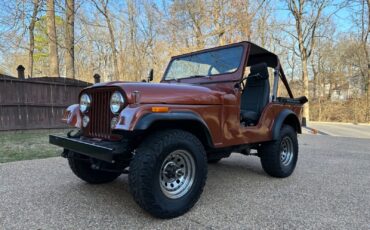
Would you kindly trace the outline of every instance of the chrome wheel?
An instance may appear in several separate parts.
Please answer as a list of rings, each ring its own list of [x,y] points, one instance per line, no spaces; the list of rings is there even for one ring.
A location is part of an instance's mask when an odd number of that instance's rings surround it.
[[[290,137],[289,136],[285,136],[282,140],[281,142],[280,149],[280,158],[282,165],[286,166],[290,164],[293,158],[294,154],[294,150],[293,143]]]
[[[187,151],[183,150],[176,150],[168,155],[163,162],[160,171],[159,179],[160,183],[161,190],[165,196],[172,199],[176,199],[181,197],[185,195],[189,191],[192,186],[194,181],[196,168],[193,156]]]

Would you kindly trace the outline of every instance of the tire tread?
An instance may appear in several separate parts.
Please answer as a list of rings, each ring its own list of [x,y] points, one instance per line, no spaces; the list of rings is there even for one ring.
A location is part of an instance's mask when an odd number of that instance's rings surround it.
[[[138,148],[134,157],[130,164],[129,183],[131,192],[138,205],[154,216],[161,218],[171,218],[179,216],[183,214],[193,207],[199,198],[203,190],[207,175],[207,167],[196,170],[203,170],[202,175],[206,175],[202,179],[199,192],[192,198],[191,202],[188,202],[185,207],[175,212],[170,212],[156,201],[150,182],[152,179],[152,174],[155,169],[157,160],[166,146],[176,143],[179,140],[185,140],[189,141],[197,147],[202,155],[204,162],[207,162],[206,155],[203,146],[199,140],[192,134],[182,130],[174,130],[167,130],[156,132],[146,138]]]
[[[279,136],[277,140],[266,143],[261,146],[259,154],[261,158],[261,163],[263,168],[265,172],[271,176],[279,178],[284,178],[290,176],[293,172],[295,168],[298,156],[298,145],[297,134],[294,128],[288,125],[283,125],[283,127],[281,128]],[[293,165],[289,170],[284,169],[280,163],[280,154],[276,154],[280,152],[280,141],[284,135],[288,135],[292,138],[294,149],[296,156],[294,156]]]
[[[74,174],[81,179],[91,184],[99,184],[111,182],[121,175],[121,173],[108,172],[99,170],[95,170],[90,168],[90,164],[81,160],[75,158],[80,156],[81,155],[74,152],[70,151],[69,150],[68,157],[68,162],[71,169]]]

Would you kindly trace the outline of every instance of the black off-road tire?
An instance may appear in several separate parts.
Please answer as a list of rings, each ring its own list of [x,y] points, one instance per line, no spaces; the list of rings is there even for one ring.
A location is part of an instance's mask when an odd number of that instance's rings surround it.
[[[288,125],[283,125],[280,131],[279,137],[274,141],[269,142],[262,145],[259,150],[259,154],[262,166],[265,172],[271,176],[279,178],[284,178],[290,176],[293,172],[296,166],[298,158],[298,145],[297,134],[294,128]],[[292,158],[289,162],[282,159],[282,153],[281,149],[283,144],[283,140],[290,142],[291,141]]]
[[[68,162],[71,169],[74,174],[81,179],[91,184],[99,184],[111,182],[121,175],[121,173],[112,172],[108,172],[99,170],[92,169],[91,166],[91,162],[90,162],[88,157],[82,155],[71,151],[69,151],[68,154]]]
[[[207,176],[207,162],[206,153],[202,144],[195,136],[188,132],[181,130],[170,129],[156,132],[146,138],[137,149],[133,159],[130,164],[129,177],[129,186],[134,199],[138,204],[141,207],[152,215],[159,218],[173,218],[182,215],[192,208],[199,198],[203,190]],[[195,164],[195,174],[193,182],[188,191],[179,198],[170,198],[164,194],[161,188],[160,175],[162,165],[166,158],[176,150],[186,150],[192,157]]]

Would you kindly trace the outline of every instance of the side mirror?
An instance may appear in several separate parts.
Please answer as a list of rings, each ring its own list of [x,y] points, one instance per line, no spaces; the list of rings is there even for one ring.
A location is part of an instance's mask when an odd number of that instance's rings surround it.
[[[237,83],[234,85],[234,89],[233,90],[235,94],[237,94],[241,92],[241,83]]]
[[[147,81],[148,82],[152,81],[153,79],[153,73],[154,75],[153,70],[154,69],[151,69],[148,74]]]

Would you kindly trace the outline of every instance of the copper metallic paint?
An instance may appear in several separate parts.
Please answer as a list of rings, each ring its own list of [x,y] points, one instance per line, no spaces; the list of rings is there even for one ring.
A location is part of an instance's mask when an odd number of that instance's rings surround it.
[[[257,143],[271,140],[274,120],[283,109],[289,109],[293,111],[301,121],[302,105],[285,104],[274,102],[270,102],[263,111],[258,123],[254,126],[245,127],[240,124],[240,99],[241,93],[240,89],[235,88],[235,84],[243,77],[244,71],[244,66],[247,61],[249,49],[249,43],[244,42],[236,44],[244,46],[244,52],[241,65],[238,70],[233,73],[214,76],[210,78],[196,78],[166,81],[162,79],[161,83],[143,83],[119,82],[99,83],[85,89],[80,93],[85,92],[89,93],[103,90],[114,91],[118,89],[124,96],[127,102],[127,106],[119,113],[120,121],[113,129],[120,130],[133,131],[136,124],[146,113],[152,113],[152,107],[159,106],[165,106],[169,108],[169,113],[173,112],[182,111],[192,112],[202,118],[208,127],[214,146],[218,148],[244,144]],[[140,95],[140,103],[136,104],[132,96],[134,91],[138,91]],[[82,132],[88,136],[94,136],[90,126]],[[89,110],[88,115],[94,119],[94,116],[99,116],[99,113],[91,114]],[[111,139],[111,136],[104,136],[102,138]],[[109,114],[109,119],[113,118],[113,114]],[[105,124],[99,123],[98,126],[101,127]],[[99,108],[103,112],[104,108]]]

